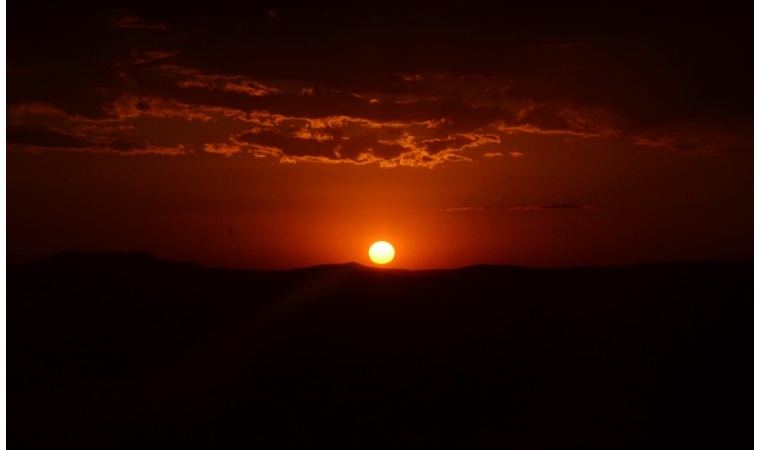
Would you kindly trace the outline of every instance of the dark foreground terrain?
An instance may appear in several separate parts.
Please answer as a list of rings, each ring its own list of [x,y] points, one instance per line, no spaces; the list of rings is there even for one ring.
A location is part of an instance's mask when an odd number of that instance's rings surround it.
[[[609,448],[737,448],[752,445],[752,398],[753,262],[652,264],[631,267],[542,270],[503,266],[480,266],[434,271],[377,270],[352,263],[276,272],[222,270],[160,260],[145,254],[71,253],[7,268],[8,447],[12,449],[94,448],[100,449],[459,448]]]

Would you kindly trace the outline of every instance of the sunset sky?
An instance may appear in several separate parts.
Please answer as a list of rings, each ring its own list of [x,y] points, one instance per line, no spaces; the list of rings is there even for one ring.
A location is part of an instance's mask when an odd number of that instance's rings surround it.
[[[661,261],[753,258],[753,20],[751,3],[502,2],[501,6],[473,6],[472,2],[314,3],[307,7],[277,3],[213,1],[206,4],[108,1],[51,3],[42,8],[29,2],[11,1],[7,7],[7,261],[24,261],[70,250],[144,251],[163,258],[231,268],[278,269],[354,261],[370,266],[367,250],[374,241],[386,240],[396,247],[396,257],[387,267],[416,269],[454,267],[483,263],[549,267],[628,264]]]

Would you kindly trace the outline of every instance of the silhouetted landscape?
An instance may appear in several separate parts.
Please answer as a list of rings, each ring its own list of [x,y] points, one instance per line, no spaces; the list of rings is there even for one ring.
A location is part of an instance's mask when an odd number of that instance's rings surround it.
[[[750,434],[753,267],[752,261],[663,263],[624,267],[545,269],[482,265],[449,270],[414,271],[370,268],[354,263],[280,271],[224,270],[161,260],[144,253],[68,253],[7,268],[8,378],[8,440],[10,448],[186,449],[275,448],[671,448],[737,448]]]

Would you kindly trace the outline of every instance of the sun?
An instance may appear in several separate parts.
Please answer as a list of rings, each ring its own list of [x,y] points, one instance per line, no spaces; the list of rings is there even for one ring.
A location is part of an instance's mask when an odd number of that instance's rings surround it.
[[[369,250],[369,256],[372,261],[377,264],[386,264],[393,260],[395,255],[395,251],[393,247],[390,243],[383,241],[378,241],[371,246]]]

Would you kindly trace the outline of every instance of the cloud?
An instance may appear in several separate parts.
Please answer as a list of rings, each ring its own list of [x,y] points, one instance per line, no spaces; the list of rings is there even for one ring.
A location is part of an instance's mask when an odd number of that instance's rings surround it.
[[[752,154],[754,145],[751,132],[752,126],[726,128],[707,123],[683,123],[633,132],[625,137],[637,145],[653,147],[660,147],[679,152],[688,153],[715,154]]]
[[[331,159],[345,159],[358,160],[365,153],[370,153],[375,156],[384,159],[390,159],[398,156],[406,150],[403,146],[393,143],[380,142],[375,133],[343,139],[330,136],[329,139],[318,139],[314,137],[305,137],[303,131],[299,129],[288,132],[280,133],[256,128],[256,129],[234,136],[233,141],[239,144],[278,149],[287,155],[295,157],[321,157]]]
[[[198,120],[207,121],[211,120],[214,114],[224,115],[225,111],[221,108],[205,107],[194,105],[185,104],[174,100],[157,97],[145,96],[140,97],[132,94],[124,94],[118,98],[112,103],[105,105],[105,108],[111,116],[121,120],[137,117],[141,115],[163,118],[179,117],[189,121]]]
[[[406,154],[414,153],[415,149],[393,141],[381,141],[375,132],[348,137],[342,136],[339,132],[327,133],[314,133],[309,129],[294,129],[277,132],[257,128],[232,137],[232,141],[239,145],[251,147],[254,154],[261,156],[275,156],[280,158],[282,162],[308,161],[315,162],[351,162],[359,164],[364,164],[374,162],[384,162],[388,165],[396,165],[403,159],[408,159],[411,155],[401,156]]]
[[[474,147],[489,143],[499,143],[500,139],[498,135],[492,134],[484,135],[472,133],[468,134],[456,134],[443,139],[422,140],[420,143],[430,155],[446,150],[453,150],[460,151],[469,147]]]
[[[239,75],[209,74],[203,72],[199,70],[173,65],[162,65],[157,69],[164,76],[175,79],[178,86],[185,88],[197,88],[241,93],[251,96],[262,96],[270,94],[277,93],[278,89],[266,86],[250,77]]]
[[[583,8],[563,10],[578,23],[585,23],[592,32],[579,34],[571,29],[556,30],[549,37],[544,29],[526,30],[517,18],[507,14],[480,15],[478,21],[461,21],[463,11],[443,5],[437,12],[450,19],[418,28],[418,19],[401,10],[392,13],[406,27],[390,29],[366,17],[371,33],[356,32],[363,27],[347,27],[344,16],[330,14],[295,24],[275,18],[275,9],[244,5],[232,12],[187,6],[175,10],[130,3],[129,9],[88,6],[52,6],[41,13],[31,5],[12,4],[15,19],[7,32],[14,37],[8,57],[8,84],[7,114],[14,146],[54,149],[92,148],[118,152],[139,152],[183,146],[183,154],[208,152],[278,158],[283,162],[317,162],[432,167],[448,162],[473,160],[473,148],[482,146],[483,161],[502,156],[522,157],[526,149],[507,148],[503,141],[511,135],[614,140],[673,151],[706,154],[751,154],[753,150],[752,105],[745,93],[751,90],[751,69],[738,54],[747,47],[738,28],[720,23],[721,33],[696,33],[675,15],[657,17],[665,27],[653,29],[645,19],[639,32],[646,31],[648,39],[630,39],[630,27],[615,33],[593,33],[599,26]],[[188,129],[172,142],[165,129]],[[545,17],[539,8],[527,7],[526,14],[538,19]],[[496,40],[488,29],[509,29]],[[396,42],[415,42],[413,47],[400,51]],[[260,131],[245,134],[253,125]],[[626,19],[624,28],[636,23]]]
[[[92,146],[92,142],[86,140],[79,137],[57,131],[37,127],[25,126],[9,126],[6,131],[6,143],[11,144],[42,148],[79,149],[84,149]]]
[[[589,205],[563,204],[549,204],[551,205],[529,206],[517,206],[511,207],[504,209],[507,211],[541,211],[564,210],[596,210],[601,208]]]
[[[581,209],[586,208],[586,207],[582,205],[566,204],[554,204],[550,205],[547,205],[538,207],[541,209]]]
[[[116,152],[122,155],[138,155],[153,154],[169,156],[177,156],[186,155],[192,153],[183,144],[178,144],[175,146],[160,146],[151,144],[134,142],[134,143],[127,142],[117,149],[112,146],[107,145],[101,148],[96,148],[92,150],[97,153],[104,151]]]
[[[549,204],[551,205],[527,206],[516,206],[504,208],[486,207],[454,207],[443,209],[444,212],[474,212],[497,211],[536,211],[569,210],[597,210],[601,208],[589,205],[561,204]]]
[[[132,51],[131,56],[135,65],[154,62],[155,61],[174,58],[181,52],[179,51],[172,51],[174,52],[151,50],[146,51]]]
[[[495,208],[475,207],[453,207],[449,208],[446,208],[441,211],[448,212],[482,212],[492,210]]]
[[[233,155],[241,153],[241,149],[239,146],[222,143],[207,143],[204,147],[204,151],[210,153],[221,154],[228,157]]]
[[[260,127],[232,136],[231,140],[235,145],[251,147],[251,152],[258,156],[275,156],[282,162],[308,161],[313,162],[345,162],[357,164],[379,163],[383,167],[401,166],[434,167],[446,162],[471,161],[471,158],[460,154],[466,149],[487,144],[500,143],[497,135],[458,134],[439,139],[422,139],[407,132],[396,133],[394,129],[367,127],[362,124],[355,124],[345,128],[353,130],[354,134],[346,135],[343,128],[323,126],[312,127],[309,120],[301,126],[286,125],[290,122],[285,119],[279,126],[267,128]]]
[[[55,106],[49,103],[39,102],[32,102],[30,103],[26,103],[13,105],[7,108],[7,114],[12,117],[27,116],[36,116],[65,115],[64,112]]]
[[[622,128],[621,120],[609,111],[598,108],[582,108],[566,106],[555,104],[532,104],[519,112],[514,122],[503,122],[496,127],[500,130],[509,133],[525,133],[555,135],[567,135],[588,138],[620,135]]]
[[[168,25],[158,22],[148,22],[142,19],[138,16],[124,9],[113,9],[102,13],[103,20],[111,27],[129,29],[138,29],[159,30],[164,31],[168,29]]]
[[[706,123],[694,122],[674,123],[658,126],[645,126],[629,121],[604,108],[585,108],[574,106],[554,104],[532,104],[518,112],[516,121],[510,123],[505,121],[496,125],[497,129],[509,134],[524,133],[550,135],[563,135],[571,137],[592,138],[616,138],[628,141],[636,145],[665,148],[674,151],[709,154],[720,153],[751,153],[752,142],[749,127],[729,127]]]
[[[302,86],[283,88],[272,86],[250,77],[234,74],[210,74],[199,70],[176,65],[165,64],[130,73],[138,86],[148,86],[152,97],[167,97],[179,103],[236,111],[241,115],[254,111],[264,111],[271,115],[316,120],[342,117],[352,121],[400,126],[423,124],[447,134],[470,133],[499,121],[513,122],[515,114],[512,110],[491,106],[475,105],[459,99],[429,98],[416,98],[406,101],[391,98],[380,100],[350,92],[313,86],[306,88]]]
[[[173,155],[181,155],[191,153],[183,144],[172,146],[157,145],[143,140],[132,139],[118,135],[124,132],[123,128],[108,126],[99,129],[95,126],[82,129],[73,129],[78,134],[71,134],[39,126],[12,125],[7,127],[6,138],[6,143],[12,150],[27,151],[37,153],[48,150],[76,151],[98,153],[115,153],[125,155],[154,154]]]

